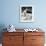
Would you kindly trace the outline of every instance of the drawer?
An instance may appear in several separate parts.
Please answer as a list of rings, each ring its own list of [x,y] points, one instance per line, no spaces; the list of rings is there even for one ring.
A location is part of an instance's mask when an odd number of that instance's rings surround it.
[[[4,36],[3,39],[3,43],[7,43],[6,44],[10,43],[21,42],[23,41],[23,36]]]
[[[43,44],[44,42],[44,36],[32,36],[32,43],[35,44]]]
[[[44,44],[32,44],[32,46],[44,46]]]
[[[6,36],[23,36],[23,32],[4,32],[3,35]]]
[[[3,46],[15,46],[17,45],[11,44],[3,44]]]
[[[2,46],[23,46],[23,44],[17,44],[19,43],[15,44],[2,44]]]
[[[35,36],[44,36],[44,32],[24,32],[24,36],[32,36],[30,35]]]
[[[32,40],[32,36],[24,36],[24,40]]]

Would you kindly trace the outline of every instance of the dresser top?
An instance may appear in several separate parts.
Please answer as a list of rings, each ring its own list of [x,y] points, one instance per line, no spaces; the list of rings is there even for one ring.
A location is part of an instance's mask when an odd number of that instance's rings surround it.
[[[16,32],[27,32],[23,29],[16,29],[15,33]],[[35,32],[33,33],[40,32],[44,32],[40,30],[41,31],[32,31],[34,32],[30,31],[27,31],[31,33],[32,32],[32,33]],[[7,32],[8,32],[8,31],[7,30]]]

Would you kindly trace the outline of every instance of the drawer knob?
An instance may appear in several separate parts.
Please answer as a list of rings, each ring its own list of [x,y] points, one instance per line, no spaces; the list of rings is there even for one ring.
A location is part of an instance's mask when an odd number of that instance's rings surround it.
[[[11,40],[13,40],[13,38],[8,38]]]
[[[33,39],[31,40],[35,40],[37,39]]]

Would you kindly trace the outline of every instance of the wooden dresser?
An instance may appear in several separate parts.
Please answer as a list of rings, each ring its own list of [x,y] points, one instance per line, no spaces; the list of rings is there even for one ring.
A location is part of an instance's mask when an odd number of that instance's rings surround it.
[[[5,46],[44,46],[44,43],[45,39],[44,41],[45,37],[44,38],[45,34],[44,32],[3,32],[3,40],[2,45]]]

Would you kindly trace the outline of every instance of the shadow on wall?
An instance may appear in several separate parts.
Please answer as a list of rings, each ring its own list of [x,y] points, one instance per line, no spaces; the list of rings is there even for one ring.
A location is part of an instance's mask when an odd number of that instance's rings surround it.
[[[1,34],[7,30],[4,30],[4,28],[6,28],[4,24],[0,24],[0,43],[2,43],[2,38],[3,34]]]

